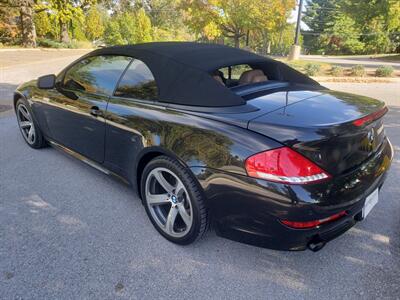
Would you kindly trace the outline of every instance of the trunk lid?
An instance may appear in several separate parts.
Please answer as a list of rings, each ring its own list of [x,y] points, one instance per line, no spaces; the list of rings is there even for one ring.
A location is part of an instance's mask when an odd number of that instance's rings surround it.
[[[333,175],[340,174],[358,166],[376,151],[383,142],[385,134],[381,117],[360,126],[353,125],[354,121],[382,110],[385,106],[383,102],[366,97],[328,90],[318,91],[293,91],[281,92],[258,97],[249,101],[249,103],[260,108],[264,113],[248,121],[248,129],[270,137],[294,149],[308,158]]]

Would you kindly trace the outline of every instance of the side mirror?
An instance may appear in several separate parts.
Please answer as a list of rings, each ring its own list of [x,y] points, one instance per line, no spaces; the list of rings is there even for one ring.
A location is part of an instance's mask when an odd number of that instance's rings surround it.
[[[55,87],[56,80],[56,76],[53,74],[49,75],[47,75],[39,77],[37,81],[37,87],[40,89],[51,89]]]

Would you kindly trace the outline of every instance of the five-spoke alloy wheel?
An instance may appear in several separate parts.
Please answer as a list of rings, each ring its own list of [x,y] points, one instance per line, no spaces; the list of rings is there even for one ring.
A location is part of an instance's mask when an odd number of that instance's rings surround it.
[[[46,142],[43,136],[39,127],[36,123],[29,108],[29,106],[24,99],[20,98],[17,102],[15,107],[17,118],[18,124],[22,135],[27,144],[33,148],[41,148],[46,146]]]
[[[21,103],[17,106],[17,117],[19,126],[22,134],[27,143],[31,145],[35,143],[36,136],[35,131],[35,127],[33,123],[32,117],[25,104]]]
[[[141,194],[148,214],[153,224],[160,233],[170,241],[181,244],[188,244],[192,242],[202,235],[206,230],[208,219],[204,198],[198,183],[192,174],[178,162],[166,156],[161,156],[152,160],[145,168],[143,172],[141,186]]]
[[[189,232],[193,222],[193,212],[190,198],[181,180],[172,172],[165,168],[157,167],[150,172],[147,178],[145,190],[148,207],[154,219],[160,227],[169,235],[175,237],[182,237],[188,232]]]

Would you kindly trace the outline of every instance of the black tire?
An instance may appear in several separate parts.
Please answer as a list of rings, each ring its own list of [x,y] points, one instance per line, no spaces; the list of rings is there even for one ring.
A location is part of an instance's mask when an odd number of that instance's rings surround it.
[[[192,243],[203,236],[207,229],[209,224],[209,217],[205,202],[205,198],[202,190],[197,180],[191,172],[174,159],[167,156],[159,156],[150,161],[145,167],[141,179],[141,195],[147,214],[157,231],[168,240],[176,244],[185,245]],[[190,229],[186,228],[188,233],[181,237],[172,236],[165,231],[156,220],[150,211],[151,207],[146,196],[146,183],[153,170],[159,170],[160,168],[165,169],[174,173],[179,178],[185,189],[185,194],[187,193],[189,197],[187,201],[189,201],[192,208],[191,220],[192,220]],[[172,202],[170,207],[174,207]],[[168,204],[166,204],[168,209]]]
[[[31,148],[38,149],[42,148],[47,146],[47,142],[43,136],[42,132],[34,117],[31,109],[29,104],[28,103],[24,98],[20,98],[16,103],[15,109],[17,116],[18,125],[20,129],[21,134],[25,141]],[[34,132],[34,139],[28,141],[28,137],[26,135],[26,129],[22,128],[21,123],[21,118],[25,118],[26,120],[24,121],[29,121],[20,113],[20,109],[22,109],[22,107],[27,111],[29,115],[31,120],[28,120],[33,124]]]

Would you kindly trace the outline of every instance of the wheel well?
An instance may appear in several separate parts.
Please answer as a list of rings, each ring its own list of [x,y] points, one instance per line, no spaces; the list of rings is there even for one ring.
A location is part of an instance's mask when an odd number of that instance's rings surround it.
[[[165,155],[164,153],[160,152],[149,152],[142,156],[137,166],[136,171],[136,178],[137,190],[140,197],[141,195],[141,178],[145,167],[150,161],[156,157],[163,155]]]
[[[17,93],[16,94],[15,92],[13,101],[14,109],[16,108],[16,104],[18,100],[23,98],[23,96]]]

